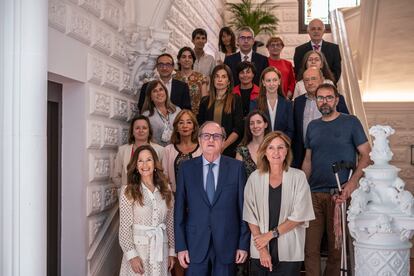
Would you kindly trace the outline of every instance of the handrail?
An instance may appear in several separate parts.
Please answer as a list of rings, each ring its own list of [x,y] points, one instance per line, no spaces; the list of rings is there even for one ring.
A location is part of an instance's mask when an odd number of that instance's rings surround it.
[[[355,68],[347,34],[343,13],[340,9],[336,9],[330,13],[331,23],[331,28],[334,42],[338,44],[342,57],[342,71],[341,78],[338,83],[338,88],[344,96],[348,107],[351,113],[359,118],[367,135],[368,139],[370,139],[370,135],[368,135],[368,130],[369,128],[363,103],[357,75]]]

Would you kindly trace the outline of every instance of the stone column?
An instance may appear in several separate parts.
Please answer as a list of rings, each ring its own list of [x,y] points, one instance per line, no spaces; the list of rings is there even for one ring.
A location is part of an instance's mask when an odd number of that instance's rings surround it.
[[[47,106],[47,29],[48,11],[47,0],[2,0],[0,6],[0,155],[0,275],[16,276],[21,275],[46,276],[46,192],[47,188],[46,175],[46,128]]]

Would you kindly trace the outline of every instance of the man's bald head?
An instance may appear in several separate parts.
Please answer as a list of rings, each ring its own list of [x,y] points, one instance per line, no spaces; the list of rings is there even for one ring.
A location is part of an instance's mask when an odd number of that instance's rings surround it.
[[[322,39],[323,35],[325,31],[325,26],[323,22],[319,19],[314,19],[310,21],[307,30],[309,35],[313,43],[318,44]]]
[[[306,69],[303,74],[303,80],[306,91],[310,94],[314,96],[316,91],[317,87],[324,82],[323,72],[319,69],[314,67],[309,67],[311,68]]]

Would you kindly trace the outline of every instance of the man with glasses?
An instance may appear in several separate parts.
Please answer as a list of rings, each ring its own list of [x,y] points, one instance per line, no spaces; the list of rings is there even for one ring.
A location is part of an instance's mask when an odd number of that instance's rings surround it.
[[[318,86],[324,83],[323,73],[318,68],[310,67],[303,74],[304,85],[307,93],[295,98],[293,106],[293,110],[294,128],[295,130],[292,145],[292,147],[294,158],[292,166],[300,169],[305,155],[305,150],[304,143],[308,126],[311,121],[320,118],[322,115],[317,107],[315,93]],[[337,108],[338,112],[349,114],[349,112],[345,103],[344,97],[340,94]]]
[[[172,56],[168,53],[164,53],[157,57],[156,64],[156,68],[160,79],[166,87],[168,91],[168,95],[172,103],[182,109],[187,109],[191,110],[191,102],[190,97],[189,88],[187,84],[181,81],[172,78],[172,74],[174,69],[174,61]],[[146,82],[142,87],[140,92],[138,104],[138,110],[141,111],[144,103],[147,86]]]
[[[309,123],[305,141],[306,153],[302,168],[306,175],[309,183],[312,195],[312,201],[316,219],[310,222],[306,232],[305,251],[305,267],[307,275],[321,275],[320,260],[320,246],[323,233],[326,232],[328,244],[328,257],[326,269],[324,275],[340,275],[341,248],[335,248],[334,224],[334,216],[335,202],[332,197],[337,188],[337,182],[331,166],[335,163],[343,161],[355,164],[358,154],[358,163],[350,179],[348,181],[349,170],[344,169],[339,172],[339,179],[343,188],[342,193],[333,197],[339,203],[346,201],[357,187],[359,180],[363,174],[363,169],[369,165],[370,161],[369,153],[370,147],[363,128],[357,117],[338,112],[336,108],[339,102],[339,94],[335,86],[331,84],[321,84],[316,90],[316,103],[322,117]]]
[[[323,40],[323,36],[325,31],[325,26],[323,22],[319,19],[314,19],[310,21],[307,29],[309,36],[311,40],[295,48],[294,59],[294,68],[297,79],[302,64],[304,55],[309,51],[313,50],[320,51],[324,54],[330,69],[333,72],[336,82],[338,81],[341,75],[341,57],[338,45],[327,41]]]
[[[245,171],[241,161],[221,155],[222,148],[225,138],[225,130],[215,122],[207,121],[199,128],[199,141],[202,151],[202,156],[182,162],[179,168],[174,213],[175,245],[181,267],[187,268],[186,275],[197,276],[220,276],[235,275],[235,264],[246,262],[250,241],[250,233],[246,224],[242,219],[243,197],[244,199]]]
[[[256,73],[253,80],[254,83],[259,86],[260,84],[260,77],[263,70],[269,65],[267,57],[264,56],[253,51],[253,46],[255,41],[254,37],[254,33],[251,28],[246,26],[247,27],[243,27],[239,30],[238,41],[239,49],[240,51],[236,53],[225,58],[224,63],[229,66],[233,74],[234,86],[239,85],[240,81],[237,74],[237,67],[240,62],[247,61],[253,63],[256,69]]]

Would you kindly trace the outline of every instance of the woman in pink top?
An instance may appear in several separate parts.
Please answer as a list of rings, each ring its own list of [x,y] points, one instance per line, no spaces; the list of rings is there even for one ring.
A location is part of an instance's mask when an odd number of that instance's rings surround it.
[[[282,76],[281,81],[282,79],[282,90],[284,95],[289,98],[292,98],[293,93],[295,86],[295,77],[292,64],[291,62],[280,57],[282,51],[284,47],[284,43],[280,37],[270,37],[266,44],[269,54],[268,62],[270,66],[277,68],[281,72]]]

